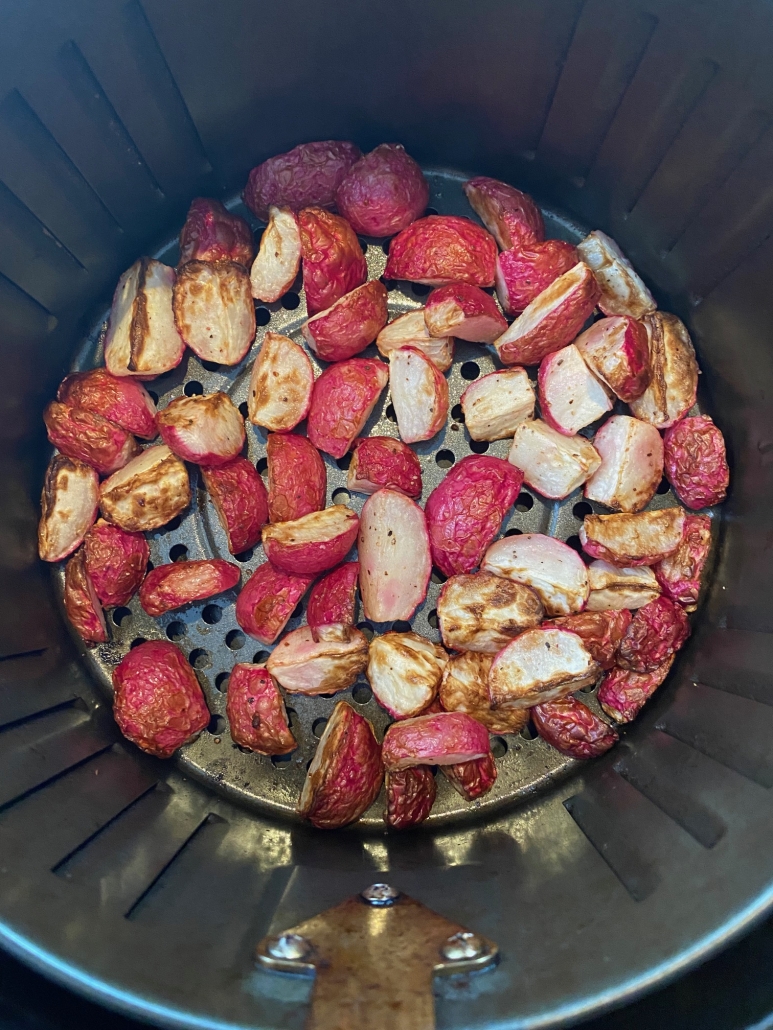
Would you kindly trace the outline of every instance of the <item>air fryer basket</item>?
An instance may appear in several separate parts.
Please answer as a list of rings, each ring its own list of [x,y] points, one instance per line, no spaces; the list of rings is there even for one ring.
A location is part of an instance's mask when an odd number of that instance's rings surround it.
[[[771,615],[773,410],[769,397],[773,206],[771,137],[773,9],[761,0],[744,4],[559,0],[340,4],[86,0],[67,4],[8,3],[0,13],[0,634],[0,940],[26,960],[83,992],[157,1022],[187,1026],[300,1027],[308,986],[254,970],[253,944],[267,932],[296,924],[378,879],[387,879],[433,909],[498,941],[503,961],[494,973],[441,987],[437,1022],[446,1028],[553,1026],[623,1001],[712,952],[770,908],[773,877]],[[229,649],[227,617],[208,623],[200,605],[182,618],[186,652],[199,649],[215,718],[195,753],[178,763],[155,763],[119,741],[97,664],[77,653],[59,613],[55,578],[35,560],[36,504],[47,454],[39,412],[78,352],[86,361],[118,274],[140,253],[164,252],[194,195],[234,197],[253,164],[304,139],[353,138],[363,147],[399,139],[432,173],[433,206],[454,211],[461,173],[494,174],[534,191],[559,236],[597,225],[616,237],[667,308],[686,318],[698,346],[708,407],[727,436],[733,474],[710,597],[669,685],[606,760],[546,770],[541,742],[518,741],[502,759],[504,791],[526,795],[456,819],[448,794],[434,826],[400,838],[371,825],[325,835],[297,825],[276,810],[291,804],[281,778],[296,773],[234,751],[221,733],[216,678],[228,660],[259,648]],[[545,510],[514,513],[512,526],[532,529],[551,516],[561,537],[575,532],[572,510]],[[205,509],[192,530],[184,524],[156,544],[211,547]],[[427,451],[428,468],[440,450],[468,453],[465,433],[447,428],[447,439]],[[191,360],[183,371],[206,387],[232,380]],[[271,305],[271,326],[298,327],[300,311]],[[125,647],[143,628],[133,614],[115,628]],[[393,308],[417,304],[417,296],[392,294]]]

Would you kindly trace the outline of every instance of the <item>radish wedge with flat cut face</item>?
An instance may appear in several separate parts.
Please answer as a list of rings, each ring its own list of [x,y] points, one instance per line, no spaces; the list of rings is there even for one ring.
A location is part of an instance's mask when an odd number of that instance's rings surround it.
[[[464,283],[455,283],[435,289],[427,300],[424,311],[425,324],[432,337],[453,337],[474,343],[491,343],[507,329],[507,322],[491,296],[478,287]]]
[[[583,610],[590,592],[587,569],[581,557],[570,547],[557,539],[541,534],[524,534],[504,538],[491,545],[484,556],[481,568],[532,588],[541,599],[547,615],[552,616],[566,615]]]
[[[403,348],[390,353],[389,378],[393,406],[402,440],[407,444],[428,440],[444,426],[449,409],[449,394],[447,381],[434,364],[421,352],[413,348]]]
[[[373,637],[368,657],[367,676],[376,699],[396,720],[414,717],[425,711],[435,699],[448,658],[444,648],[413,632],[391,632]]]
[[[334,505],[320,511],[312,512],[292,521],[269,524],[263,531],[263,545],[267,557],[274,567],[291,574],[313,575],[326,571],[341,562],[356,540],[359,526],[359,518],[353,510],[343,505]]]
[[[601,671],[600,667],[593,659],[578,635],[570,631],[547,626],[525,631],[495,657],[489,675],[489,690],[494,708],[530,708],[543,702],[559,699],[595,682]]]
[[[500,708],[493,710],[488,688],[488,677],[495,655],[467,651],[450,657],[443,674],[438,697],[443,710],[463,712],[472,716],[494,734],[519,733],[528,721],[528,713],[524,710]]]
[[[241,452],[245,441],[245,430],[243,417],[228,396],[221,391],[206,395],[178,397],[158,413],[157,420],[161,437],[165,444],[182,459],[203,465],[216,466],[228,463]]]
[[[301,256],[301,247],[300,236],[296,217],[290,209],[271,206],[269,213],[268,225],[262,236],[258,253],[252,265],[250,275],[252,297],[265,303],[276,302],[289,290],[295,280],[300,266]]]
[[[266,448],[268,480],[268,508],[269,520],[273,523],[290,522],[324,508],[327,482],[326,467],[319,452],[307,438],[293,433],[272,433],[267,436]]]
[[[382,755],[385,768],[389,771],[403,769],[417,765],[451,765],[478,759],[490,754],[489,733],[483,725],[467,714],[460,712],[441,712],[395,722],[388,727],[383,744]]]
[[[58,454],[53,457],[46,472],[41,498],[41,516],[38,529],[38,551],[42,560],[50,562],[60,561],[75,551],[96,519],[99,499],[99,482],[97,472],[90,466]]]
[[[433,337],[429,335],[424,316],[424,312],[421,308],[399,316],[385,326],[379,333],[376,339],[376,346],[382,356],[388,359],[393,351],[406,347],[412,347],[422,352],[442,372],[447,371],[453,363],[454,349],[454,337]]]
[[[275,682],[265,667],[256,664],[238,663],[234,667],[228,680],[226,711],[233,742],[258,754],[275,755],[287,754],[297,748],[297,743],[289,727],[287,714],[282,696]]]
[[[575,345],[570,345],[545,357],[540,366],[538,380],[540,407],[543,418],[552,428],[568,436],[573,436],[612,409],[613,404],[610,391],[592,374]]]
[[[194,601],[203,600],[233,588],[238,584],[240,577],[239,566],[221,559],[204,559],[206,560],[175,562],[155,567],[146,577],[139,590],[139,601],[146,613],[152,616],[158,616]]]
[[[336,623],[315,627],[303,626],[287,634],[274,649],[266,663],[266,668],[286,691],[309,696],[335,693],[350,688],[368,664],[368,640],[361,631],[351,626]]]
[[[631,411],[634,416],[662,430],[671,427],[687,414],[696,401],[699,371],[692,342],[686,327],[676,316],[655,311],[643,319],[648,340],[650,380],[646,390],[638,397],[630,402]]]
[[[648,386],[650,379],[649,355],[646,328],[642,322],[628,316],[619,316],[600,319],[573,341],[584,359],[595,375],[609,386],[619,399],[629,403],[641,396]]]
[[[442,587],[437,604],[437,612],[441,637],[445,646],[456,651],[468,650],[495,654],[521,632],[540,624],[544,615],[543,606],[536,592],[526,586],[485,571],[472,574],[464,574],[450,577]]]
[[[175,324],[183,340],[200,359],[231,366],[238,364],[245,356],[254,340],[256,331],[255,311],[248,271],[240,264],[230,261],[190,261],[179,269],[174,287],[173,302]]]
[[[686,521],[686,512],[679,507],[630,514],[592,515],[586,516],[579,535],[584,551],[594,558],[599,558],[624,568],[642,565],[653,565],[674,553],[682,542]]]
[[[259,543],[263,525],[268,521],[268,495],[264,484],[254,465],[246,458],[238,456],[231,461],[218,467],[202,467],[201,472],[203,481],[227,538],[229,553],[238,555]]]
[[[69,559],[65,569],[64,598],[65,610],[70,621],[83,640],[89,643],[105,642],[109,639],[103,610],[86,566],[85,550],[81,549]]]
[[[102,483],[99,490],[99,503],[104,519],[129,532],[145,532],[160,528],[187,509],[191,499],[190,480],[185,464],[165,445],[158,445],[146,449],[125,466]]]
[[[464,416],[465,426],[474,441],[491,441],[512,436],[519,424],[534,417],[535,392],[525,370],[520,367],[490,373],[472,382],[464,391],[460,400]]]
[[[654,496],[663,476],[664,448],[660,433],[653,426],[629,416],[617,415],[611,418],[599,429],[594,438],[594,446],[601,457],[601,464],[585,484],[585,496],[612,509],[631,513],[641,511]]]
[[[409,620],[425,597],[431,572],[430,548],[424,512],[417,504],[403,494],[393,490],[383,489],[369,497],[362,509],[358,544],[360,567],[360,591],[365,617],[376,622]]]
[[[470,204],[485,226],[494,237],[502,250],[527,246],[544,239],[544,226],[542,214],[531,196],[508,184],[486,176],[479,176],[467,181],[464,186],[464,191]]]
[[[659,596],[661,590],[654,572],[647,566],[628,568],[620,568],[600,559],[591,562],[588,568],[590,592],[586,608],[590,611],[601,611],[623,609],[636,609],[642,607]]]
[[[521,423],[516,429],[508,458],[510,462],[523,472],[525,483],[542,496],[551,499],[563,499],[584,483],[598,468],[602,459],[593,445],[583,436],[567,436],[558,432],[540,419]]]
[[[389,370],[383,362],[364,358],[353,358],[346,361],[337,362],[327,368],[314,383],[311,406],[308,414],[307,433],[309,440],[320,450],[339,460],[347,453],[356,437],[361,433],[389,378]]]
[[[248,411],[250,422],[274,432],[291,431],[306,417],[310,409],[314,380],[313,367],[304,349],[286,336],[269,331],[265,335],[252,369],[248,395]]]
[[[81,461],[92,466],[102,475],[109,475],[126,465],[139,449],[137,442],[132,434],[95,412],[53,400],[46,408],[43,416],[49,441],[63,454],[74,460]]]
[[[638,319],[655,310],[656,304],[651,294],[615,241],[600,230],[593,230],[577,247],[584,262],[592,269],[601,290],[598,306],[605,315],[629,315]]]
[[[173,269],[153,259],[142,258],[122,275],[115,290],[104,347],[105,363],[109,372],[116,376],[136,376],[142,379],[152,379],[178,366],[183,358],[185,343],[176,326],[173,311],[173,289],[176,277]]]

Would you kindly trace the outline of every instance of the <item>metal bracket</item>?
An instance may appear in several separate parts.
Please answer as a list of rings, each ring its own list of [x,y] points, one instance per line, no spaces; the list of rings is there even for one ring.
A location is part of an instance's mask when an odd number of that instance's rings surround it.
[[[499,955],[495,943],[448,920],[386,884],[377,884],[278,936],[265,937],[257,946],[256,959],[267,970],[316,976],[305,1030],[433,1030],[435,1023],[432,977],[487,970],[495,965]]]

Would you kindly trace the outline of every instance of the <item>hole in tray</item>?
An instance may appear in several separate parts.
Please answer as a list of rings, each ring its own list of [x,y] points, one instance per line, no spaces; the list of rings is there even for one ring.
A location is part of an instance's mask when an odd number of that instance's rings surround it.
[[[511,537],[519,535],[522,535],[522,530],[518,528],[514,527],[509,529],[508,529],[504,535],[506,537]]]
[[[300,299],[299,295],[292,291],[290,291],[283,296],[281,301],[282,307],[286,310],[294,310],[298,308],[300,304]]]
[[[256,324],[259,326],[265,326],[270,322],[271,314],[269,310],[263,306],[261,306],[256,309],[255,317],[256,315]]]
[[[328,721],[327,718],[318,718],[312,722],[312,732],[315,737],[321,738]]]
[[[197,648],[192,651],[189,656],[189,662],[196,670],[204,670],[210,668],[212,663],[209,652],[201,648]]]
[[[168,522],[163,528],[167,531],[172,531],[176,530],[180,527],[182,520],[182,515],[177,515]]]
[[[142,637],[136,637],[130,644],[130,649],[133,649],[137,647],[146,642],[146,638]]]
[[[470,440],[470,448],[474,453],[481,454],[486,453],[489,449],[490,445],[488,441],[480,441]]]
[[[215,686],[220,692],[227,693],[230,677],[230,672],[220,672],[215,679]]]
[[[246,401],[239,403],[238,409],[243,418],[248,419],[248,405]]]
[[[357,683],[354,687],[352,693],[352,697],[356,704],[365,705],[370,701],[373,695],[370,686],[365,683]]]
[[[334,505],[347,505],[351,499],[351,495],[347,489],[343,488],[339,488],[332,493],[332,501]]]
[[[386,417],[391,421],[396,423],[397,419],[394,408],[392,403],[390,403],[386,406],[385,413]]]
[[[587,515],[593,514],[593,510],[590,504],[584,501],[580,501],[575,504],[572,510],[575,517],[581,520]]]
[[[524,739],[529,740],[534,740],[538,735],[536,728],[530,719],[525,725],[520,732],[520,736]]]
[[[246,563],[252,559],[254,552],[251,548],[244,551],[234,555],[234,558],[241,563]]]
[[[268,462],[267,457],[264,456],[256,462],[256,469],[262,476],[267,473],[268,466]]]
[[[508,745],[506,740],[500,736],[492,737],[491,746],[491,750],[495,759],[502,759],[508,750]]]
[[[350,466],[352,457],[351,453],[348,453],[336,460],[337,467],[344,471],[348,470]]]
[[[166,629],[166,634],[169,640],[176,642],[182,639],[186,633],[186,627],[183,622],[177,620],[170,622]]]
[[[226,728],[226,719],[221,715],[215,714],[212,715],[208,725],[208,729],[209,733],[216,736],[222,734]]]
[[[663,478],[657,488],[656,494],[663,495],[669,492],[670,488],[670,485],[667,479]]]
[[[220,368],[220,364],[216,362],[206,360],[202,360],[201,364],[204,369],[210,372],[217,372]]]
[[[303,600],[296,605],[296,606],[292,613],[291,618],[301,618],[304,610],[303,605]]]
[[[383,276],[381,276],[379,281],[384,285],[388,292],[391,292],[397,289],[398,285],[397,281],[392,279],[388,279]]]
[[[358,235],[358,241],[361,248],[363,252],[363,254],[367,254],[368,249],[369,245],[367,241],[362,237]]]
[[[246,635],[239,630],[234,629],[228,632],[225,639],[226,645],[232,650],[239,650],[246,644]]]
[[[203,395],[204,391],[203,385],[199,382],[195,380],[191,380],[184,385],[184,394],[189,397]]]
[[[411,626],[410,622],[403,620],[397,620],[392,623],[392,631],[397,632],[407,632],[411,631]]]
[[[357,628],[362,632],[369,641],[373,639],[374,633],[374,628],[369,622],[365,621],[357,624]]]
[[[581,692],[588,694],[592,693],[596,688],[596,682],[584,686],[586,687],[581,688]]]
[[[530,511],[534,505],[534,499],[528,492],[521,492],[516,501],[515,508],[517,512],[524,513]]]
[[[169,552],[169,557],[171,562],[185,561],[187,559],[188,551],[187,547],[183,544],[180,543],[173,545]]]
[[[277,755],[271,756],[271,762],[274,767],[280,769],[286,769],[293,758],[291,754],[283,754],[281,755]]]
[[[416,297],[423,297],[427,295],[430,291],[430,287],[427,285],[419,283],[412,283],[411,285],[412,291]]]
[[[458,422],[464,422],[464,414],[461,403],[457,403],[451,410],[451,415],[454,420]]]
[[[213,625],[219,623],[222,618],[222,609],[216,604],[207,604],[202,611],[202,620],[209,625]]]
[[[252,658],[252,663],[260,665],[265,663],[269,657],[269,652],[265,650],[262,650],[255,653]]]
[[[460,371],[462,378],[469,381],[475,380],[480,374],[480,368],[476,361],[467,361],[462,364]]]
[[[132,613],[130,609],[126,607],[119,607],[114,610],[112,614],[112,618],[115,625],[120,627],[129,619],[132,617]]]
[[[158,394],[153,391],[149,390],[147,392],[154,404],[158,404]]]
[[[428,624],[434,629],[438,629],[439,623],[438,614],[436,609],[432,609],[429,613],[427,617]]]
[[[452,467],[455,462],[455,457],[452,451],[446,449],[442,449],[436,453],[435,460],[438,467],[445,469]]]
[[[383,242],[381,246],[384,253],[388,256],[391,240],[392,239],[388,239]]]
[[[580,539],[578,535],[571,535],[565,542],[567,545],[578,553],[582,553],[583,548]]]
[[[425,217],[428,216],[436,215],[439,213],[437,209],[431,206],[428,206],[425,211]]]

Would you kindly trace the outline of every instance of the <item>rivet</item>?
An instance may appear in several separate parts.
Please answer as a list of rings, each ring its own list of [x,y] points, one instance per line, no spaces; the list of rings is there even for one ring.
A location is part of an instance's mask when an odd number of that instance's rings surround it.
[[[442,956],[449,961],[459,961],[479,958],[484,952],[484,942],[477,934],[467,931],[461,931],[449,937],[441,949]]]
[[[271,938],[267,941],[266,950],[273,958],[294,961],[300,961],[308,958],[312,950],[309,941],[301,935],[290,933]]]
[[[384,883],[378,883],[372,885],[361,893],[361,898],[368,904],[374,907],[385,907],[393,905],[400,898],[400,892],[396,889],[389,885]]]

